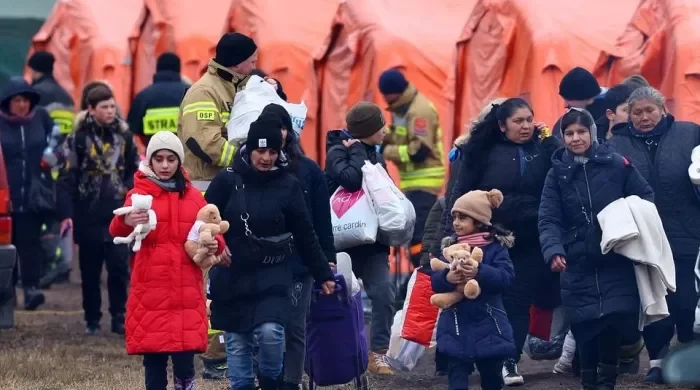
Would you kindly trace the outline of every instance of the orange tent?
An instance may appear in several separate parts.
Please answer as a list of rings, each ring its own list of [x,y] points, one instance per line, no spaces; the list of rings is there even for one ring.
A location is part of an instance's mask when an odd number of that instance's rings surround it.
[[[63,87],[72,94],[76,102],[79,101],[83,85],[91,80],[105,80],[111,85],[117,98],[117,102],[125,113],[130,103],[129,87],[130,71],[128,64],[127,36],[137,16],[143,0],[123,0],[119,1],[97,0],[60,0],[55,5],[50,15],[33,39],[32,50],[48,50],[56,57],[54,74]]]
[[[499,96],[521,96],[531,102],[538,118],[552,125],[563,112],[563,102],[558,93],[558,85],[563,75],[577,65],[591,70],[602,83],[607,75],[609,56],[618,57],[622,55],[616,43],[631,19],[640,0],[578,0],[565,2],[549,0],[480,0],[466,24],[457,45],[456,64],[447,86],[452,122],[450,126],[455,135],[461,132],[467,122],[473,119],[488,101]]]
[[[447,117],[447,105],[443,90],[452,61],[453,49],[461,28],[468,17],[475,0],[440,0],[432,2],[427,10],[424,0],[347,0],[338,9],[330,35],[316,53],[313,73],[309,77],[305,99],[310,108],[306,128],[316,128],[319,162],[323,164],[325,160],[325,135],[328,130],[345,127],[344,117],[349,107],[361,100],[368,100],[385,106],[378,91],[377,80],[382,71],[396,66],[404,71],[408,79],[437,106],[443,125]],[[451,139],[451,131],[446,131],[445,140]]]
[[[215,46],[222,34],[227,31],[228,16],[234,0],[144,0],[140,15],[129,37],[130,49],[133,56],[133,86],[130,90],[132,96],[152,83],[157,57],[167,51],[174,51],[180,56],[182,65],[182,74],[191,80],[196,81],[213,55]]]
[[[151,84],[157,57],[167,51],[175,51],[181,58],[183,66],[182,74],[194,81],[198,79],[209,60],[214,54],[215,46],[222,34],[228,31],[236,31],[251,36],[259,46],[258,66],[282,83],[290,101],[300,101],[305,85],[304,78],[311,66],[311,52],[322,43],[327,34],[340,0],[298,0],[294,1],[256,0],[202,0],[195,2],[184,0],[145,0],[145,6],[130,37],[130,44],[133,55],[133,95]],[[302,143],[310,158],[316,158],[315,135],[313,131],[304,131],[302,137]],[[302,12],[304,17],[298,17]]]
[[[632,74],[641,74],[667,97],[668,109],[680,120],[690,120],[700,124],[700,29],[700,3],[696,0],[643,0],[618,44],[626,53],[625,58],[617,59],[611,65],[611,84],[619,82],[624,78]]]

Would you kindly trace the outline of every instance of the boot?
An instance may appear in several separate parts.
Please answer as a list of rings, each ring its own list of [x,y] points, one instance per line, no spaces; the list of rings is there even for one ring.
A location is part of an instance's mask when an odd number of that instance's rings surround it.
[[[40,306],[45,303],[45,297],[43,293],[35,287],[24,287],[24,306],[25,310],[31,311],[36,310]]]
[[[300,385],[286,382],[283,382],[281,389],[282,390],[298,390],[300,389]]]
[[[192,378],[181,378],[175,377],[174,380],[174,390],[195,390],[195,380],[192,376]]]
[[[112,318],[111,329],[112,332],[120,335],[124,335],[125,333],[125,319],[123,315],[117,315]]]
[[[582,390],[597,390],[597,369],[583,369],[579,372],[581,373],[581,378]]]
[[[598,367],[597,390],[614,390],[618,373],[618,367],[615,365],[611,365],[600,363],[599,362]]]
[[[226,360],[220,361],[215,361],[204,359],[202,359],[203,363],[203,367],[202,378],[206,380],[218,381],[227,379],[227,364]]]
[[[281,386],[280,387],[280,382],[277,378],[261,377],[263,376],[259,377],[259,386],[261,390],[280,390]]]

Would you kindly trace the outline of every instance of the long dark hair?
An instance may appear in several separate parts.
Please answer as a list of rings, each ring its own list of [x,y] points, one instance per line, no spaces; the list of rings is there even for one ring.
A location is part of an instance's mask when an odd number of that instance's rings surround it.
[[[528,102],[520,98],[509,98],[500,105],[494,104],[490,112],[485,116],[484,120],[477,123],[472,129],[468,141],[462,146],[462,152],[463,166],[467,166],[482,170],[485,163],[485,157],[493,146],[502,139],[503,135],[500,129],[500,124],[505,124],[506,120],[513,115],[516,110],[524,107],[534,112]]]

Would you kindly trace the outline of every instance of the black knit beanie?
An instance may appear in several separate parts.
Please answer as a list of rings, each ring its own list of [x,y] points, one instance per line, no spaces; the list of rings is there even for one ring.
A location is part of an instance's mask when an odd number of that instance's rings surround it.
[[[49,75],[53,73],[55,58],[51,53],[44,51],[38,51],[31,56],[28,61],[28,66],[35,71],[38,72]]]
[[[397,69],[390,69],[385,71],[381,74],[378,82],[378,86],[380,91],[383,95],[398,94],[402,94],[408,87],[409,83],[405,78],[402,72]]]
[[[370,102],[364,101],[358,103],[350,109],[346,116],[347,130],[353,137],[358,139],[370,137],[383,128],[386,124],[384,116],[380,107]]]
[[[224,67],[230,67],[235,66],[243,62],[252,56],[257,49],[255,42],[248,36],[238,33],[227,33],[218,41],[216,48],[215,62]]]
[[[559,87],[559,95],[566,100],[582,101],[594,98],[601,93],[601,89],[596,79],[590,72],[585,69],[580,67],[576,67],[567,73],[563,78]]]
[[[174,53],[170,52],[166,52],[159,56],[157,60],[156,72],[165,71],[170,71],[180,73],[181,69],[181,62],[179,57]]]
[[[264,107],[263,111],[261,112],[261,116],[266,114],[270,114],[276,116],[280,121],[283,126],[290,132],[294,132],[293,125],[290,114],[288,112],[285,108],[278,104],[271,103]]]
[[[254,149],[267,148],[275,150],[279,152],[282,148],[283,140],[281,131],[282,123],[277,115],[270,113],[264,113],[259,116],[257,120],[251,123],[245,146],[249,153]]]

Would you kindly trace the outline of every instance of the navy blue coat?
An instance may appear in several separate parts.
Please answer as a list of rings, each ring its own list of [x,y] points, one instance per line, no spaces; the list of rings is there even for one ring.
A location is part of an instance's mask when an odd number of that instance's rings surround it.
[[[328,191],[326,179],[324,173],[318,165],[312,160],[307,157],[303,156],[297,161],[295,174],[300,181],[302,185],[306,207],[310,217],[321,248],[329,262],[336,263],[333,231],[332,230],[331,214],[330,204],[328,200],[330,196]],[[291,261],[293,274],[297,277],[304,276],[309,274],[309,270],[302,260],[298,253],[296,253]]]
[[[41,96],[25,81],[21,79],[16,79],[10,81],[0,99],[0,139],[8,180],[12,205],[15,212],[26,212],[28,205],[28,197],[31,180],[39,175],[41,171],[41,162],[44,150],[47,145],[47,137],[52,131],[54,124],[48,113],[43,108],[37,107]],[[31,112],[27,117],[21,118],[11,116],[9,112],[9,103],[13,96],[23,95],[31,100]]]
[[[606,145],[593,145],[588,153],[589,161],[585,164],[574,161],[573,156],[564,149],[557,150],[552,158],[552,168],[547,175],[539,211],[539,226],[540,240],[544,258],[548,264],[555,255],[566,257],[567,267],[561,276],[561,297],[568,319],[573,323],[596,319],[612,313],[635,312],[640,308],[639,295],[632,261],[612,252],[603,256],[600,247],[602,233],[596,217],[598,213],[615,200],[634,195],[653,202],[653,191],[638,171],[629,162]]]
[[[442,311],[439,319],[436,338],[438,350],[450,356],[472,362],[489,358],[502,358],[513,355],[515,351],[513,332],[503,305],[501,294],[514,280],[514,270],[507,249],[496,241],[483,247],[484,257],[476,278],[480,285],[482,292],[476,300],[465,299],[450,309]],[[434,272],[431,278],[434,293],[443,293],[455,291],[455,286],[447,281],[448,269],[441,272]]]

